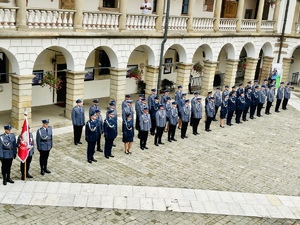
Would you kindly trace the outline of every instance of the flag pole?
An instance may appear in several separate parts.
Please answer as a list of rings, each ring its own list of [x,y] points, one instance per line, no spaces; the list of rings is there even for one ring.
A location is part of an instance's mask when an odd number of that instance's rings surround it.
[[[26,161],[25,159],[24,166],[24,180],[26,183],[26,175],[27,177],[26,168]]]
[[[26,126],[27,132],[27,134],[29,130],[28,127],[27,112],[26,108],[24,108],[24,114],[26,122]],[[24,162],[24,180],[26,184],[26,179],[27,173],[25,172],[27,172],[26,168],[26,164],[27,158]],[[29,138],[27,137],[26,137],[27,139]]]

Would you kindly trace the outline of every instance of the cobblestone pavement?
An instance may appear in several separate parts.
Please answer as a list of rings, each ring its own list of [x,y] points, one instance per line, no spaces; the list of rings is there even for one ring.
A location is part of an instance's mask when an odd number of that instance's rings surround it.
[[[0,214],[1,212],[0,222],[2,225],[11,224],[40,224],[42,225],[49,224],[123,224],[133,225],[135,224],[142,225],[140,224],[157,225],[163,224],[196,225],[201,225],[205,224],[212,225],[222,225],[224,224],[231,225],[235,224],[240,225],[250,224],[261,225],[293,225],[300,224],[300,221],[289,220],[247,217],[214,215],[186,213],[170,212],[144,211],[130,210],[114,210],[104,209],[69,207],[49,207],[31,206],[9,205],[0,205]]]

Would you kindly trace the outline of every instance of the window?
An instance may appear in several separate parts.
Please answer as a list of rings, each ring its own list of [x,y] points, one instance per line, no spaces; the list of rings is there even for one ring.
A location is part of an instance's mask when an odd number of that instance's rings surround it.
[[[100,50],[99,53],[99,64],[100,62],[99,71],[99,75],[106,75],[110,74],[110,68],[111,66],[110,61],[108,56],[104,50]]]
[[[8,61],[6,55],[2,52],[0,52],[0,83],[8,83],[8,72],[7,67],[8,69],[8,63],[7,65]]]
[[[103,7],[110,8],[117,8],[116,5],[117,7],[116,0],[103,0]]]
[[[189,0],[183,0],[182,7],[182,14],[187,14],[188,12],[188,8]]]
[[[156,12],[157,0],[153,0],[153,3],[152,12]]]

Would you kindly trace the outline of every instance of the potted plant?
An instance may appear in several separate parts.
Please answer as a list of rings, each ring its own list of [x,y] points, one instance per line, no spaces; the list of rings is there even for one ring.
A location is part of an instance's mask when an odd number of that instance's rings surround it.
[[[246,60],[245,58],[241,58],[238,64],[238,70],[243,71],[245,70],[247,65]]]
[[[137,68],[139,67],[136,67],[128,71],[127,76],[132,79],[132,78],[136,80],[136,83],[138,88],[138,92],[142,94],[145,94],[146,84],[142,79],[142,75],[143,75],[142,71]]]
[[[172,81],[167,79],[163,79],[161,82],[161,92],[163,92],[167,89],[169,89],[171,91],[175,90],[174,89],[174,84],[176,84]]]
[[[202,66],[200,62],[196,62],[198,63],[194,64],[192,70],[197,73],[200,74],[202,73],[204,68],[203,65]]]
[[[41,81],[41,85],[42,87],[47,86],[49,86],[50,91],[52,89],[56,91],[56,92],[62,88],[62,79],[61,81],[60,77],[56,77],[54,73],[51,71],[46,71],[43,76],[42,80]]]

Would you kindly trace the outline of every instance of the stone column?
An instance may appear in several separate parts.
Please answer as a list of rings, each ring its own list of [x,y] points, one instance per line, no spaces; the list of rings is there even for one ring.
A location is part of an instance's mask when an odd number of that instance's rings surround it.
[[[74,7],[76,11],[74,17],[74,28],[75,30],[79,30],[83,29],[82,25],[83,19],[83,0],[78,0],[74,1]]]
[[[292,27],[292,33],[294,33],[298,30],[297,29],[296,23],[300,21],[298,21],[299,15],[300,2],[298,1],[297,0],[296,5],[294,15]]]
[[[222,4],[222,0],[217,0],[215,4],[214,17],[215,21],[214,19],[214,30],[215,32],[219,31],[219,27],[221,12]]]
[[[69,119],[71,119],[71,114],[72,108],[77,104],[75,103],[77,99],[83,99],[84,89],[84,75],[87,73],[84,71],[78,72],[73,71],[69,71],[68,73],[67,71],[67,78],[66,89],[67,87],[66,94],[66,106],[65,117]]]
[[[121,104],[124,99],[126,86],[126,71],[128,70],[127,68],[123,69],[117,69],[112,68],[110,71],[111,78],[110,79],[110,98],[116,100],[117,103],[116,106],[118,114],[119,115],[121,115],[122,111],[121,110]]]
[[[226,84],[227,85],[230,87],[234,86],[235,84],[235,83],[237,68],[239,60],[235,60],[227,59],[226,62],[226,70],[224,79],[223,90]]]
[[[157,86],[158,78],[159,67],[147,66],[146,67],[146,80],[145,78],[146,86],[146,95],[151,94],[151,89],[155,88],[156,90]],[[158,90],[157,90],[158,92],[160,91]]]
[[[27,10],[26,4],[26,0],[16,0],[16,6],[20,8],[17,10],[16,19],[16,26],[18,30],[21,30],[28,29],[26,19],[26,8]]]
[[[11,75],[12,89],[12,102],[11,119],[11,123],[14,128],[18,130],[20,130],[22,127],[24,119],[24,110],[26,109],[28,114],[28,116],[27,114],[29,124],[31,124],[32,113],[31,109],[32,93],[32,79],[35,77],[32,75]]]
[[[261,31],[261,25],[263,13],[264,6],[265,4],[265,0],[259,0],[259,5],[257,15],[257,22],[258,20],[257,27],[257,32],[260,33]]]
[[[272,67],[272,62],[273,64],[274,57],[272,57],[264,56],[263,59],[262,69],[260,77],[260,79],[259,83],[263,83],[264,79],[269,78]]]
[[[120,2],[120,11],[121,15],[119,17],[119,29],[122,30],[126,30],[126,26],[127,10],[127,0],[118,1]]]
[[[213,85],[215,74],[216,69],[217,65],[218,62],[216,62],[204,61],[204,69],[202,81],[201,90],[201,95],[206,96],[208,91],[212,91],[213,89]]]
[[[187,30],[188,32],[192,32],[193,30],[193,22],[194,12],[195,4],[195,0],[189,0],[188,11],[188,18],[189,16],[187,23]]]
[[[188,93],[188,87],[191,71],[191,67],[192,69],[193,64],[189,64],[179,63],[177,66],[177,75],[176,84],[178,85],[182,85],[182,90],[187,93]]]
[[[244,5],[245,0],[239,0],[238,4],[237,17],[238,21],[237,19],[237,26],[236,28],[237,32],[241,32],[241,28],[242,22],[243,17]]]
[[[162,31],[162,27],[163,17],[164,13],[163,15],[164,2],[166,1],[160,1],[162,0],[158,1],[157,0],[156,10],[156,14],[158,17],[156,19],[156,31],[158,32]]]
[[[280,9],[281,1],[282,0],[278,0],[277,3],[276,7],[275,5],[275,10],[273,15],[274,27],[274,33],[277,33],[278,31],[278,18]]]
[[[284,82],[288,82],[289,80],[290,65],[291,65],[292,58],[283,58],[282,67],[283,70],[282,75],[282,81]]]
[[[244,78],[244,83],[243,81],[244,86],[246,86],[248,81],[253,81],[255,77],[256,68],[258,60],[259,59],[247,57],[246,60],[246,64],[247,64],[246,66]]]

